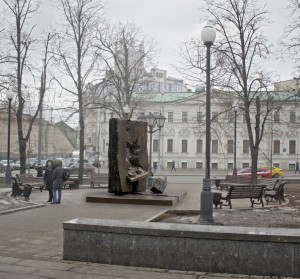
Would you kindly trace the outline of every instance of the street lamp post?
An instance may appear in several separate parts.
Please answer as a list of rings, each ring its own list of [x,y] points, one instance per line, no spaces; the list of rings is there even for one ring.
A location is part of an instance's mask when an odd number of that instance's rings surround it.
[[[213,44],[216,37],[216,30],[211,26],[206,25],[201,33],[202,40],[207,49],[206,64],[206,156],[205,177],[203,180],[203,189],[201,193],[201,201],[200,224],[214,224],[215,222],[213,216],[213,199],[211,189],[210,166],[210,155],[211,133],[211,105],[210,100],[211,102],[210,89],[211,91],[210,84],[210,49]]]
[[[236,131],[237,127],[237,110],[235,107],[234,112],[234,160],[233,171],[233,175],[236,175],[237,173],[236,161],[237,145],[237,129]]]
[[[150,144],[149,155],[149,159],[148,174],[149,172],[148,179],[148,187],[151,188],[152,186],[152,134],[159,130],[163,127],[165,122],[165,118],[161,113],[158,115],[157,116],[153,114],[149,113],[148,115],[141,116],[137,119],[139,120],[147,122],[147,126],[149,127],[149,130],[147,131],[150,135]],[[154,129],[157,124],[158,129],[154,130]]]
[[[15,94],[14,91],[8,90],[7,90],[6,94],[8,101],[9,106],[8,109],[8,133],[7,152],[7,163],[5,175],[5,186],[11,188],[12,186],[12,181],[10,163],[10,137],[11,119],[11,102]]]

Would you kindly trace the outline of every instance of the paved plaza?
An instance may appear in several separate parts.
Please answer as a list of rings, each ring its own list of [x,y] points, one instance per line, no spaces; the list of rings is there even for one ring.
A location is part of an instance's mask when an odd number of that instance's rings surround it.
[[[91,188],[87,185],[82,185],[79,190],[63,190],[62,202],[59,206],[46,203],[48,196],[47,191],[33,190],[30,201],[43,206],[8,214],[0,215],[1,234],[0,239],[0,279],[13,278],[31,279],[38,278],[120,278],[195,278],[279,278],[268,276],[254,276],[231,274],[212,274],[199,272],[167,270],[119,266],[92,263],[63,261],[63,222],[79,217],[121,220],[145,221],[169,209],[184,210],[195,210],[200,209],[200,197],[202,180],[198,183],[169,183],[168,190],[188,191],[186,197],[178,204],[172,207],[168,206],[134,205],[86,203],[84,198],[89,194],[97,192],[106,192],[108,189]],[[242,200],[236,200],[234,209],[249,208],[249,203]],[[177,172],[178,180],[182,176]],[[188,175],[185,180],[188,182]]]

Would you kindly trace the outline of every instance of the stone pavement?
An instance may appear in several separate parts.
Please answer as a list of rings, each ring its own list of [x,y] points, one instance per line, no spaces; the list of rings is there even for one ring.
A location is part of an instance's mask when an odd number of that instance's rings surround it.
[[[86,186],[81,186],[79,190],[63,190],[62,203],[58,205],[52,205],[46,202],[49,194],[45,191],[34,190],[30,196],[31,202],[44,205],[43,207],[20,211],[0,216],[0,225],[1,229],[0,240],[0,279],[28,278],[32,279],[39,278],[73,278],[139,278],[189,278],[193,279],[208,278],[279,278],[268,276],[253,276],[233,274],[217,274],[186,271],[180,271],[119,266],[80,262],[64,261],[62,257],[63,249],[63,222],[79,217],[99,218],[121,220],[145,221],[169,209],[194,210],[200,208],[200,199],[201,185],[195,184],[171,184],[167,187],[173,190],[187,190],[187,195],[182,202],[173,207],[163,206],[137,205],[105,204],[85,203],[85,196],[96,191],[107,191],[107,189],[93,188]],[[249,208],[249,203],[245,204],[241,199],[235,203],[235,208]]]

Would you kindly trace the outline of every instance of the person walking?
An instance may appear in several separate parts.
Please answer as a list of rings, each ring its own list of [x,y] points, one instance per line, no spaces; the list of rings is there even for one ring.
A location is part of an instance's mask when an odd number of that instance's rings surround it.
[[[57,160],[55,166],[55,168],[53,174],[53,200],[52,204],[60,204],[61,202],[61,198],[62,194],[61,189],[62,189],[64,180],[63,179],[64,170],[62,166],[62,162],[61,160]],[[57,195],[58,192],[58,197]]]
[[[297,173],[297,170],[300,174],[299,162],[296,162],[295,169],[295,173]]]
[[[52,190],[53,186],[53,178],[54,164],[52,160],[47,160],[46,165],[44,176],[44,184],[46,185],[46,189],[47,189],[49,193],[49,197],[47,202],[52,202],[53,196]]]
[[[172,166],[171,171],[173,171],[173,169],[176,173],[175,163],[174,159],[172,162]]]

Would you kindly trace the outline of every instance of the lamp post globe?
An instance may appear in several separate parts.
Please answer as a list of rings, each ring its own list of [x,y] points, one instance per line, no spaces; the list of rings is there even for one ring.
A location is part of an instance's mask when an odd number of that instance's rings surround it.
[[[9,90],[6,91],[6,95],[8,100],[8,133],[7,152],[7,164],[5,174],[5,186],[11,188],[12,186],[12,181],[10,163],[10,137],[11,119],[11,102],[14,97],[15,93],[15,92],[9,89]]]
[[[210,25],[206,25],[203,29],[201,33],[201,37],[205,46],[207,50],[206,55],[206,149],[205,176],[203,180],[203,188],[201,194],[201,199],[200,220],[199,220],[201,224],[214,224],[215,222],[213,216],[213,195],[211,191],[210,165],[210,156],[211,134],[211,96],[210,92],[211,88],[210,81],[210,48],[213,44],[215,40],[216,36],[216,31],[214,27]]]

